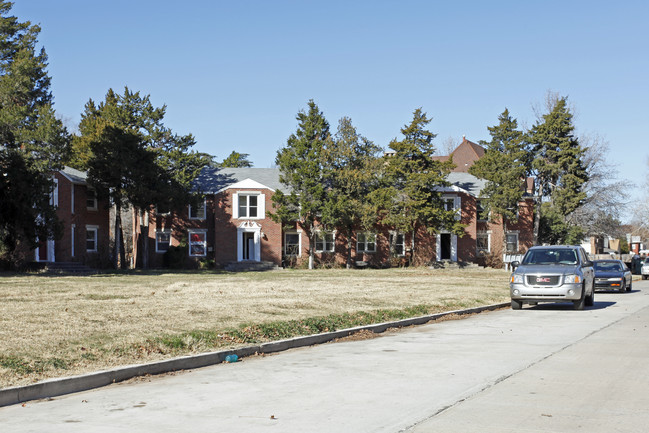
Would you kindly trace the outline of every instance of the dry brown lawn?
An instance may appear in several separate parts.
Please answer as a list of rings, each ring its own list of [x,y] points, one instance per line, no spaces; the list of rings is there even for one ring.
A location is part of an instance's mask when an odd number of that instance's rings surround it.
[[[86,276],[57,276],[0,274],[0,388],[28,384],[50,377],[65,376],[197,352],[240,346],[235,340],[218,347],[194,344],[180,351],[163,350],[154,344],[157,338],[197,331],[220,332],[246,324],[256,324],[383,309],[401,309],[424,304],[439,312],[504,302],[509,299],[507,272],[499,270],[476,268],[457,270],[413,268],[380,270],[289,270],[259,273],[135,273]]]

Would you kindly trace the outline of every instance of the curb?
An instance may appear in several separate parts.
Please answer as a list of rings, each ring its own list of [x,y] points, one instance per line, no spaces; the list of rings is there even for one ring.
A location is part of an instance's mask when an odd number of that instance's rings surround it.
[[[380,333],[392,328],[399,328],[416,325],[421,325],[451,315],[469,315],[508,307],[510,303],[501,303],[464,310],[459,310],[377,324],[362,326],[331,332],[299,337],[235,349],[181,357],[145,364],[132,365],[83,375],[52,379],[26,386],[8,388],[0,390],[0,407],[21,403],[32,400],[48,398],[84,391],[108,385],[130,379],[137,376],[161,374],[174,371],[194,369],[217,364],[224,362],[227,355],[235,354],[240,358],[257,354],[265,354],[283,351],[290,349],[326,343],[336,339],[343,338],[363,330]]]

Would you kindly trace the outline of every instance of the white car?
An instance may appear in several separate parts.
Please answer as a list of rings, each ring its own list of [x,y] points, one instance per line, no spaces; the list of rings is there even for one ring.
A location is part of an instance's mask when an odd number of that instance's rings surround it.
[[[645,280],[649,278],[649,257],[647,258],[646,258],[641,269],[642,279]]]

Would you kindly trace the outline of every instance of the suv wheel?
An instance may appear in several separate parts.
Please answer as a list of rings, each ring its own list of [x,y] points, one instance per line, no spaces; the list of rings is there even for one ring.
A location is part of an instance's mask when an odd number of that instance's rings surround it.
[[[585,306],[586,306],[590,307],[594,305],[594,297],[595,293],[594,288],[594,281],[591,289],[591,293],[590,295],[586,295],[584,299]]]
[[[580,299],[578,300],[573,301],[574,309],[577,310],[583,310],[585,305],[586,298],[585,291],[585,284],[582,288],[582,293]]]
[[[512,299],[511,302],[511,308],[514,310],[520,310],[522,307],[522,301],[520,301]]]

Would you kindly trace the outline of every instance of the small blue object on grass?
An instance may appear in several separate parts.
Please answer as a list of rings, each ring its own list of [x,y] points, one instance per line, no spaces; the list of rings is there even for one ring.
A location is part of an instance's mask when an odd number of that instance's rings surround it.
[[[239,361],[238,360],[238,356],[235,354],[230,354],[225,357],[225,362],[231,363]]]

